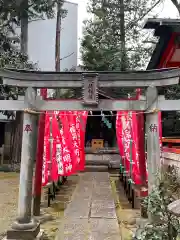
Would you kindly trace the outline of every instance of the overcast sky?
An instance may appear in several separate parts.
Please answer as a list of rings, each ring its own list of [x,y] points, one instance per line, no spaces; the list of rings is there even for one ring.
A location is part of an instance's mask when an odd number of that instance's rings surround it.
[[[157,17],[166,18],[177,18],[178,14],[176,9],[172,3],[171,4],[171,0],[164,0],[164,4],[160,4],[162,5],[155,9],[155,13],[157,13],[160,15]],[[88,16],[86,9],[88,1],[89,0],[68,0],[71,2],[78,3],[78,34],[79,40],[82,36],[82,32],[83,20],[85,20]]]
[[[171,2],[170,0],[165,0],[164,4],[157,9],[156,8],[156,12],[159,12],[159,17],[174,18],[178,17],[177,16],[177,12],[175,8]],[[87,18],[86,5],[87,7],[88,0],[70,0],[68,1],[78,3],[78,8],[79,16],[78,23],[79,33],[79,37],[83,36],[82,35],[82,24],[83,20]]]

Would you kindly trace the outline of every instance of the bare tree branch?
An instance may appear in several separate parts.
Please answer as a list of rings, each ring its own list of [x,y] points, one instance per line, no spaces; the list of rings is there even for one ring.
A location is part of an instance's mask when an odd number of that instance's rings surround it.
[[[74,53],[73,51],[72,53],[62,58],[59,59],[62,60],[63,60],[73,55]]]
[[[140,16],[141,17],[135,20],[137,21],[130,22],[127,27],[127,31],[130,27],[131,28],[136,25],[139,21],[143,20],[143,18],[153,10],[158,4],[162,2],[162,0],[159,0],[155,3],[148,9],[147,10],[144,14]],[[176,0],[170,0],[173,1],[178,1]]]

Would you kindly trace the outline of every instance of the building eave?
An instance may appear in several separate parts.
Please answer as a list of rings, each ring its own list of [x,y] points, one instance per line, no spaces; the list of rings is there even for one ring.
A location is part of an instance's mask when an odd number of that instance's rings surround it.
[[[159,39],[153,52],[152,56],[148,65],[147,70],[160,68],[159,67],[162,56],[165,51],[172,36],[172,34],[176,33],[180,33],[180,19],[169,19],[153,18],[151,19],[147,19],[144,25],[144,29],[153,29],[154,31],[154,36],[158,37]]]
[[[171,27],[177,29],[179,28],[180,30],[180,19],[173,19],[157,18],[148,18],[145,22],[144,26],[142,27],[145,29],[153,29],[157,30],[159,27],[166,26]]]

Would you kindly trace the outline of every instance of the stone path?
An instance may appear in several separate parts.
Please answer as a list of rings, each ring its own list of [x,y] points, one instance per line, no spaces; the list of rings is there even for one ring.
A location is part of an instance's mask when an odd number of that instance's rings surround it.
[[[110,239],[115,240],[121,240],[119,229],[119,227],[116,214],[114,201],[111,188],[109,176],[108,172],[90,172],[88,173],[83,173],[80,179],[80,181],[73,195],[72,200],[68,205],[64,213],[64,218],[60,225],[60,226],[56,240],[106,240]]]

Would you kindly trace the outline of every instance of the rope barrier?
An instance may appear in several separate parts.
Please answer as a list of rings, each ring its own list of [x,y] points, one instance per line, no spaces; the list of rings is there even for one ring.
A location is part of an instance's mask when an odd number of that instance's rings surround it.
[[[23,112],[26,113],[32,114],[36,115],[39,114],[39,113],[31,109],[27,108],[28,109],[24,109]]]
[[[134,112],[132,113],[136,115],[141,114],[146,114],[157,113],[161,111],[162,110],[157,109],[153,109],[149,111],[143,111],[127,110],[120,110],[115,112],[127,111],[132,112]],[[47,113],[51,115],[52,114],[54,114],[53,111],[36,111],[29,109],[25,109],[21,111],[34,114],[45,114]],[[65,112],[72,111],[80,111],[78,112],[84,111],[88,111],[88,112],[91,110],[62,110],[58,112],[62,112],[67,111]],[[102,115],[100,114],[93,115],[91,114],[86,115],[89,117],[102,117]],[[118,114],[103,114],[104,117],[110,117],[115,116]],[[78,114],[70,113],[66,113],[68,114],[60,114],[63,115],[70,116],[72,115],[73,116]],[[102,110],[105,112],[111,112],[108,110]],[[127,115],[121,114],[121,116],[125,116]]]

